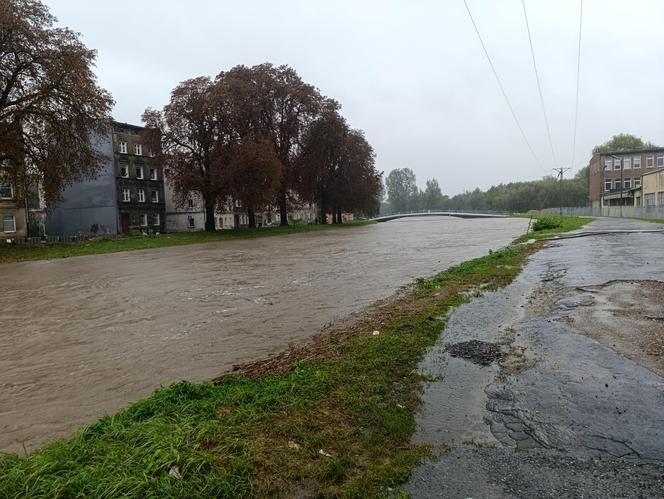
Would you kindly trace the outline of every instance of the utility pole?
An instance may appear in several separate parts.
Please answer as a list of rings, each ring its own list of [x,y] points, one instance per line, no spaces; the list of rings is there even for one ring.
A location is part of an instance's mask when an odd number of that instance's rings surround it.
[[[619,199],[620,207],[619,206],[620,213],[619,215],[621,219],[623,215],[623,202],[624,174],[623,163],[622,159],[614,155],[609,155],[614,161],[614,170],[615,168],[615,160],[619,161],[620,167],[620,201]]]
[[[562,217],[563,213],[563,178],[564,172],[571,170],[571,168],[564,168],[560,167],[562,168],[554,168],[553,170],[556,172],[560,182],[559,203],[560,216]]]

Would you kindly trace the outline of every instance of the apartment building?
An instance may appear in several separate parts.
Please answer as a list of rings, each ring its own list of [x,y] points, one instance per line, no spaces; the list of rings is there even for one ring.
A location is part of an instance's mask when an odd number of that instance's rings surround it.
[[[8,180],[0,178],[0,238],[5,239],[13,239],[19,237],[27,237],[27,217],[25,204],[16,193],[13,185]]]
[[[664,168],[664,148],[654,148],[643,150],[631,150],[594,154],[590,162],[590,199],[592,208],[598,208],[608,206],[632,206],[636,204],[637,193],[642,186],[642,177],[658,169]]]
[[[163,232],[165,228],[165,199],[163,171],[160,165],[156,164],[153,155],[142,142],[141,137],[142,127],[114,121],[108,136],[97,138],[96,147],[107,157],[96,178],[82,181],[70,186],[63,192],[61,201],[49,211],[47,226],[50,234],[68,235],[77,234],[89,235],[100,234],[134,234]]]

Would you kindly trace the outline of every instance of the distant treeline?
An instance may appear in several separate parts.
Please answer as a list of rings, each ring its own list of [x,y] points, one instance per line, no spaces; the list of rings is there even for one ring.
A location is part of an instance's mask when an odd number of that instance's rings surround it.
[[[488,210],[518,212],[554,207],[558,207],[561,203],[565,206],[586,206],[588,202],[588,167],[581,169],[573,178],[563,180],[562,184],[554,178],[548,177],[539,180],[501,184],[492,187],[485,191],[477,189],[452,196],[444,195],[436,179],[427,180],[425,189],[421,190],[417,187],[415,173],[408,168],[392,170],[386,180],[387,201],[381,204],[381,213],[423,210]]]

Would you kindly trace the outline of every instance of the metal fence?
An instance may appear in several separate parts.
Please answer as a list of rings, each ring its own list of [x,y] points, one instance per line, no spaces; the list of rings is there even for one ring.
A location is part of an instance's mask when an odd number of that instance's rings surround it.
[[[611,206],[609,207],[594,208],[588,207],[563,207],[561,212],[565,215],[603,217],[644,218],[664,219],[664,206]],[[556,214],[560,213],[560,208],[549,208],[540,211],[547,213]]]

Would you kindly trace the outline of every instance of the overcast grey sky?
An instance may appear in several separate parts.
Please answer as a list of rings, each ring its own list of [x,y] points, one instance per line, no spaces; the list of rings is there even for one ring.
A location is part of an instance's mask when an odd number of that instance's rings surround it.
[[[510,100],[544,168],[536,166],[504,102],[461,0],[430,1],[270,0],[253,1],[199,0],[116,0],[112,2],[91,2],[76,0],[44,0],[62,24],[82,33],[85,43],[99,52],[97,72],[101,85],[110,91],[116,100],[115,119],[137,124],[145,107],[162,108],[174,86],[183,80],[200,75],[214,75],[237,64],[289,64],[321,92],[342,102],[343,112],[353,127],[363,129],[376,151],[378,168],[386,172],[402,166],[415,170],[420,186],[430,177],[437,177],[444,192],[451,194],[503,182],[539,178],[554,167],[537,93],[521,0],[467,0]],[[560,165],[577,170],[587,164],[592,147],[619,132],[631,133],[664,145],[664,2],[657,0],[584,0],[579,123],[576,160],[571,166],[579,0],[526,0],[529,20],[556,153]]]

